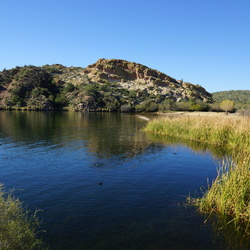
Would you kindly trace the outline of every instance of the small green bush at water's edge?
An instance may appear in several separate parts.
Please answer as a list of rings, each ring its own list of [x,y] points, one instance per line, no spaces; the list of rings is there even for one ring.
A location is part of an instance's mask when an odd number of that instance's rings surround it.
[[[13,192],[5,192],[2,184],[0,184],[0,249],[3,250],[7,249],[18,250],[29,250],[46,249],[43,244],[42,240],[37,237],[37,229],[40,224],[36,216],[36,212],[32,217],[27,210],[22,207],[22,203],[18,199],[14,197]]]

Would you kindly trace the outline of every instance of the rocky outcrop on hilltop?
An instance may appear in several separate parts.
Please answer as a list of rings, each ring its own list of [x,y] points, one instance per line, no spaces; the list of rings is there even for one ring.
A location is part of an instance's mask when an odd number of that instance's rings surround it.
[[[121,82],[132,81],[142,81],[146,83],[150,83],[152,82],[156,84],[159,83],[166,86],[170,83],[174,83],[179,84],[176,80],[167,75],[156,70],[151,69],[141,64],[136,63],[123,60],[111,59],[99,59],[96,63],[90,65],[86,68],[85,73],[92,79],[96,81],[101,83],[106,80],[111,81]]]
[[[100,59],[95,63],[89,66],[83,71],[92,81],[100,83],[111,82],[116,83],[120,88],[124,88],[129,90],[138,91],[145,91],[150,94],[157,95],[163,95],[166,97],[178,102],[181,101],[186,101],[195,99],[199,99],[203,102],[212,102],[212,95],[199,85],[194,85],[190,83],[179,81],[161,72],[147,67],[141,64],[136,63],[123,60],[111,59]]]
[[[189,102],[189,106],[185,105],[178,105],[188,110],[193,108],[205,109],[208,103],[213,102],[212,95],[199,85],[194,85],[190,83],[179,81],[163,73],[140,64],[123,60],[113,59],[99,59],[97,62],[84,68],[78,67],[66,67],[59,64],[49,65],[45,65],[41,67],[31,66],[18,67],[0,72],[0,108],[5,109],[12,109],[53,110],[57,109],[76,110],[109,111],[134,111],[138,112],[142,111],[173,110],[179,109],[177,103],[185,103]]]

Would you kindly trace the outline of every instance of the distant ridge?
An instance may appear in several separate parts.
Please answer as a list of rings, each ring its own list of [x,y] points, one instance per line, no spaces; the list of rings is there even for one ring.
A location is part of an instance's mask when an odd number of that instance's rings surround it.
[[[234,103],[250,104],[250,90],[232,90],[228,91],[221,91],[212,93],[213,97],[214,100],[220,102],[224,100],[230,100],[236,102]]]

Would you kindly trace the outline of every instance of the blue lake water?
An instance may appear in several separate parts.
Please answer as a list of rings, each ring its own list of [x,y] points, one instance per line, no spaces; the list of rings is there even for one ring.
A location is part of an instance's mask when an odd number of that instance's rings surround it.
[[[32,211],[37,208],[43,210],[37,214],[43,221],[42,228],[47,232],[39,234],[52,249],[107,249],[111,250],[132,249],[224,249],[220,240],[213,237],[213,229],[208,225],[203,224],[204,218],[197,213],[194,208],[184,205],[187,196],[200,192],[200,187],[207,186],[207,179],[212,180],[217,174],[218,161],[208,149],[195,150],[183,144],[163,143],[153,139],[140,130],[147,124],[144,120],[139,119],[136,115],[100,113],[40,112],[0,111],[0,180],[7,189],[16,188],[15,195]]]

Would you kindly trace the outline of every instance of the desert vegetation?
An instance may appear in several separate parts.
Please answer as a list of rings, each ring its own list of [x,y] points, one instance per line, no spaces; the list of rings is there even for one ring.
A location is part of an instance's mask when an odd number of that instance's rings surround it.
[[[108,112],[149,112],[192,111],[238,112],[242,114],[248,115],[250,107],[249,98],[249,91],[243,91],[217,92],[212,95],[199,85],[194,85],[190,83],[176,80],[163,73],[149,68],[143,65],[122,60],[108,59],[101,59],[86,68],[74,67],[66,67],[60,64],[46,65],[39,67],[31,65],[0,71],[0,109],[43,110],[101,111]]]
[[[122,60],[113,60],[100,59],[96,63],[85,68],[75,67],[66,67],[60,64],[46,65],[39,67],[30,65],[28,66],[18,67],[8,70],[4,69],[0,74],[0,109],[7,109],[38,110],[69,110],[78,111],[82,110],[95,111],[122,112],[149,112],[174,110],[178,109],[195,110],[203,110],[207,109],[207,104],[212,102],[211,94],[199,85],[195,85],[188,83],[179,82],[173,78],[156,70],[151,69],[143,65]]]

